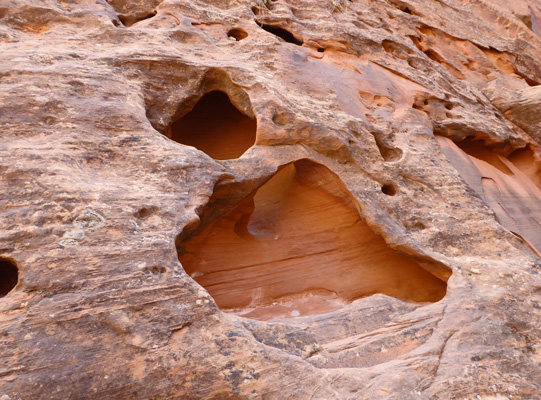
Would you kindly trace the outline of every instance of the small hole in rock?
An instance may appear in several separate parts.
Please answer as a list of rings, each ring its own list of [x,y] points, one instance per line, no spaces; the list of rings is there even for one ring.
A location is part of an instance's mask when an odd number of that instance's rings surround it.
[[[322,48],[318,48],[317,51],[321,53],[323,53],[325,49],[321,47]]]
[[[234,28],[230,30],[229,30],[227,34],[229,38],[230,37],[233,38],[238,41],[245,39],[248,35],[248,33],[242,29],[238,28]]]
[[[422,230],[426,229],[426,225],[423,222],[417,221],[406,226],[408,229],[413,230]]]
[[[393,196],[396,194],[396,190],[395,186],[391,183],[387,183],[389,184],[384,184],[381,189],[381,191],[385,194],[389,196]]]
[[[12,262],[8,260],[4,259],[0,259],[0,297],[4,297],[10,292],[11,292],[18,282],[18,270],[16,265]]]
[[[129,27],[133,25],[138,22],[142,21],[146,19],[149,19],[157,15],[157,11],[155,11],[142,15],[134,15],[130,14],[126,15],[118,15],[119,20],[123,23],[124,26]]]
[[[219,91],[213,91],[203,96],[192,110],[172,124],[169,137],[179,143],[195,147],[215,159],[222,160],[238,158],[255,143],[256,131],[256,122],[243,114],[232,104],[227,94]]]
[[[295,37],[293,34],[285,29],[276,26],[263,24],[261,25],[260,25],[262,29],[279,37],[285,41],[289,43],[292,43],[296,45],[302,46],[303,42]]]
[[[394,44],[392,41],[388,40],[383,40],[382,42],[382,46],[385,52],[390,53],[392,53],[394,49]]]
[[[408,58],[407,61],[408,65],[413,68],[416,69],[421,69],[423,68],[423,64],[421,63],[419,59],[415,58]]]
[[[138,210],[135,214],[136,217],[143,219],[149,216],[157,210],[158,208],[154,206],[150,207],[144,207]]]

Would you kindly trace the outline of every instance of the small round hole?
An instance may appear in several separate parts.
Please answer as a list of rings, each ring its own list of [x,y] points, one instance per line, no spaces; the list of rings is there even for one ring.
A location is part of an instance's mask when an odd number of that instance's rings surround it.
[[[384,184],[381,189],[383,193],[389,196],[394,196],[396,193],[396,189],[392,183],[387,183],[389,184]]]
[[[142,219],[146,218],[158,210],[158,207],[154,206],[149,206],[151,207],[143,207],[136,212],[135,215],[137,217]]]
[[[141,208],[136,215],[140,217],[141,218],[143,218],[149,215],[150,214],[150,210],[147,208]]]
[[[242,29],[238,28],[232,28],[234,29],[230,29],[227,34],[229,36],[227,37],[233,38],[237,41],[239,41],[245,39],[248,35],[248,33]]]
[[[10,292],[11,292],[18,282],[18,270],[16,265],[12,262],[8,260],[4,259],[0,259],[0,297],[4,297]]]
[[[415,69],[419,69],[420,68],[419,63],[416,59],[410,58],[408,58],[407,61],[408,65],[413,68]]]
[[[323,53],[325,49],[321,47],[317,49],[318,52]]]

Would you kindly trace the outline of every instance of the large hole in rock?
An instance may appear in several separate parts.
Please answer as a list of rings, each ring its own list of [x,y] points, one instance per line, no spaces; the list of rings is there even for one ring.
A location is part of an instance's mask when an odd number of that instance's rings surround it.
[[[224,92],[214,91],[203,96],[193,109],[174,123],[168,136],[173,140],[179,143],[195,147],[215,159],[222,160],[238,158],[255,143],[256,133],[256,122],[243,114],[232,104],[229,98]]]
[[[496,215],[500,224],[523,239],[537,254],[541,256],[541,189],[535,185],[539,178],[540,172],[533,159],[533,153],[528,149],[513,152],[507,158],[495,152],[479,141],[469,139],[456,143],[449,139],[441,136],[436,136],[443,152],[469,186],[479,194]]]
[[[336,310],[356,299],[378,293],[416,302],[436,302],[446,294],[446,283],[425,270],[412,258],[393,251],[380,236],[376,235],[361,218],[353,199],[339,178],[325,167],[307,160],[302,160],[284,167],[252,195],[230,212],[216,219],[197,235],[179,244],[179,258],[187,273],[209,291],[221,309],[249,318],[265,320],[320,314]]]
[[[18,281],[18,270],[15,264],[8,260],[4,259],[0,259],[0,297],[4,297],[17,285]]]

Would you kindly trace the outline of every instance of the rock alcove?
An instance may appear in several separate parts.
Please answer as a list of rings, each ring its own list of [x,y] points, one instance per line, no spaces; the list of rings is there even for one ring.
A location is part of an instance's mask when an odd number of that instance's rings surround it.
[[[395,252],[362,220],[352,197],[338,177],[324,166],[304,159],[283,167],[267,182],[230,212],[219,217],[198,234],[179,244],[179,258],[187,273],[209,291],[221,309],[252,319],[269,320],[327,313],[341,308],[356,299],[380,293],[415,302],[434,302],[442,299],[446,292],[446,282],[425,270],[413,258]]]
[[[541,237],[538,230],[541,225],[541,210],[539,206],[541,199],[541,178],[531,151],[527,148],[516,150],[507,156],[497,153],[478,140],[467,139],[458,143],[441,136],[436,136],[443,152],[469,186],[479,195],[494,212],[500,224],[520,238],[535,253],[541,256]]]
[[[213,91],[203,96],[191,111],[190,111],[172,124],[168,137],[181,144],[192,146],[204,152],[211,157],[218,160],[222,160],[238,158],[255,143],[256,133],[256,122],[243,114],[232,104],[227,94],[220,91]]]
[[[3,297],[10,293],[17,284],[18,282],[18,270],[16,265],[12,262],[6,259],[0,259],[0,297]]]

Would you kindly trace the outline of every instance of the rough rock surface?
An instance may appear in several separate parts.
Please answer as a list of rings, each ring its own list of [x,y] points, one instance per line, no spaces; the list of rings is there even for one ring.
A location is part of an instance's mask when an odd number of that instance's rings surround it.
[[[541,399],[541,132],[541,5],[535,0],[189,0],[0,0],[0,399]]]

